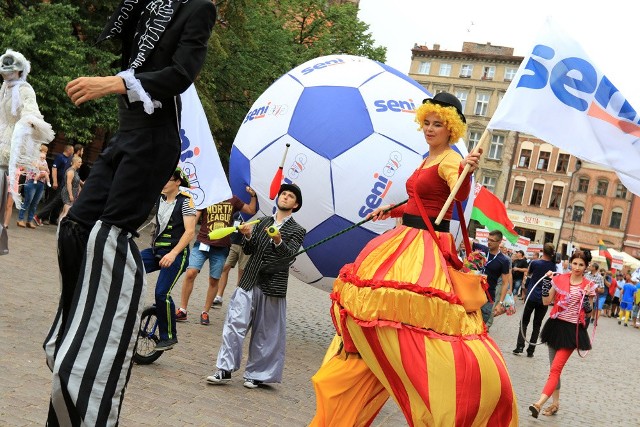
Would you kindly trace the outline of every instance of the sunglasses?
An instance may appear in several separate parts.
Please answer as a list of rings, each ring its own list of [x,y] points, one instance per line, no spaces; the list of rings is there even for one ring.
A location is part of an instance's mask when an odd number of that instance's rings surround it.
[[[498,243],[502,240],[498,240],[488,239],[488,242]]]

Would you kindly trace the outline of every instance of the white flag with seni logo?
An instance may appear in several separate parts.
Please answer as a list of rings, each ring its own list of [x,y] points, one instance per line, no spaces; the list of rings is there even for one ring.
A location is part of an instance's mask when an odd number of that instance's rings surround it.
[[[192,85],[181,95],[182,107],[180,135],[181,139],[181,152],[179,165],[188,176],[191,188],[185,189],[192,196],[196,209],[203,209],[211,205],[231,198],[232,194],[227,178],[221,163],[213,137],[211,133],[205,113],[194,85]]]
[[[614,169],[622,183],[633,193],[640,196],[640,134],[639,115],[626,98],[589,58],[580,45],[569,37],[548,19],[530,54],[524,59],[516,75],[488,125],[489,129],[506,129],[524,132],[546,141],[584,160]]]

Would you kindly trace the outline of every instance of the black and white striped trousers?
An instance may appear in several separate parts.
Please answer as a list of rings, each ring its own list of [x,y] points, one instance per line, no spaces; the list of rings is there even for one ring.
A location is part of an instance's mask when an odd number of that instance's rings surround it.
[[[59,236],[59,260],[62,279],[62,292],[59,310],[44,344],[47,362],[53,373],[53,384],[47,425],[116,425],[124,392],[131,371],[131,361],[144,302],[142,297],[145,286],[144,270],[140,254],[131,234],[116,227],[98,221],[87,238],[83,233],[83,227],[66,218],[60,223]]]

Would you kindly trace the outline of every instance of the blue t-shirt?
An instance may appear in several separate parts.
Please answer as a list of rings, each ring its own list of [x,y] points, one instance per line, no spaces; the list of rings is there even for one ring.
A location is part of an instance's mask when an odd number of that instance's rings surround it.
[[[484,272],[487,276],[487,281],[489,285],[489,293],[495,301],[495,293],[499,278],[504,274],[508,274],[510,269],[510,260],[500,251],[495,255],[489,254],[489,247],[477,243],[473,243],[473,250],[479,250],[484,253],[485,257],[487,257],[487,261],[484,268]]]
[[[530,276],[527,282],[526,289],[527,287],[527,297],[529,301],[542,303],[542,282],[537,283],[545,274],[549,271],[556,272],[556,264],[552,261],[548,261],[540,259],[532,261],[529,265],[529,272]],[[535,288],[533,286],[538,283]]]
[[[621,293],[622,293],[621,302],[623,302],[632,303],[634,299],[634,295],[636,291],[636,286],[631,283],[625,283]]]
[[[52,167],[56,168],[57,172],[57,178],[59,187],[62,187],[65,181],[65,173],[71,163],[71,156],[67,157],[63,153],[59,153],[55,158],[53,162]]]

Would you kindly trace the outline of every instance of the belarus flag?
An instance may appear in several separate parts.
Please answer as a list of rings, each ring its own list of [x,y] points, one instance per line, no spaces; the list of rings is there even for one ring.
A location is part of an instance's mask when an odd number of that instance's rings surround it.
[[[475,197],[471,215],[471,219],[475,219],[491,231],[497,230],[501,231],[504,237],[515,245],[518,239],[518,234],[514,229],[514,225],[508,217],[506,209],[503,203],[492,193],[477,182],[474,191]]]

